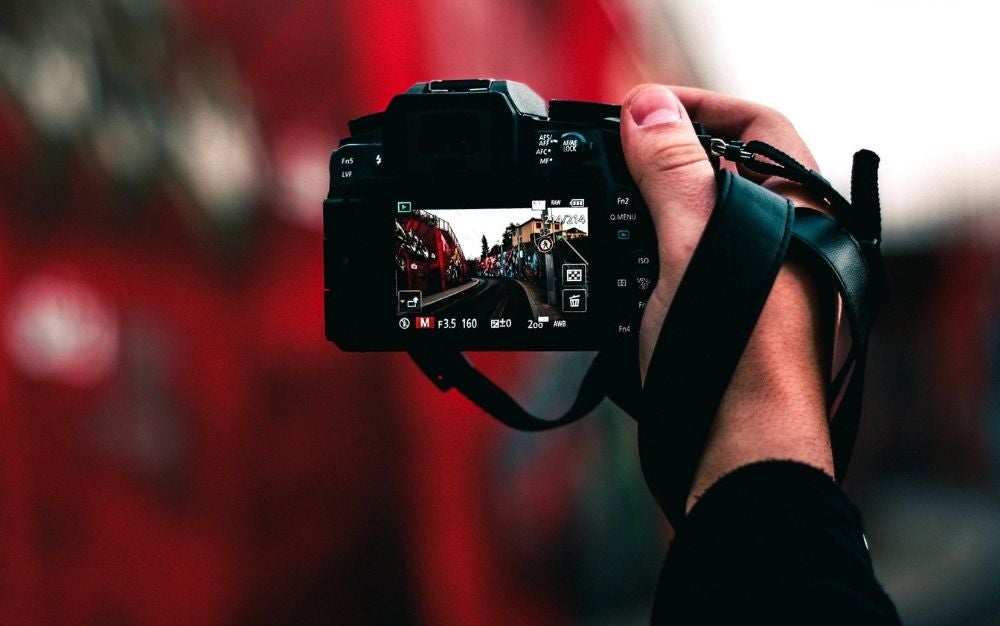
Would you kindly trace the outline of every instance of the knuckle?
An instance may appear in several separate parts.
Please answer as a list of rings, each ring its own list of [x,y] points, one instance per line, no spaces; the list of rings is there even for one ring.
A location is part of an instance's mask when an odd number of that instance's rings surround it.
[[[760,105],[760,116],[765,119],[778,126],[784,126],[790,129],[793,129],[793,125],[789,118],[777,109],[764,105]]]

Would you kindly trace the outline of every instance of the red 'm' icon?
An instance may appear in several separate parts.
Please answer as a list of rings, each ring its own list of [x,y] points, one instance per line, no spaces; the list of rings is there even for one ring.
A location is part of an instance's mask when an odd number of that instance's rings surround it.
[[[415,325],[416,329],[435,329],[435,316],[417,316],[415,319],[416,324]]]

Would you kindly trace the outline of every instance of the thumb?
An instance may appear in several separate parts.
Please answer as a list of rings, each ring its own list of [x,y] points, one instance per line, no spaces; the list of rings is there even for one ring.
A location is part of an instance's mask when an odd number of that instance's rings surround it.
[[[630,171],[649,208],[657,237],[661,263],[660,280],[667,292],[659,295],[671,297],[697,245],[715,202],[715,174],[684,107],[675,94],[663,85],[647,84],[634,88],[623,103],[621,119],[621,138],[624,155]]]
[[[621,142],[626,163],[649,209],[656,234],[660,262],[658,282],[645,308],[640,329],[639,354],[641,376],[645,381],[646,372],[663,322],[677,288],[704,230],[715,202],[716,192],[714,171],[695,133],[685,109],[674,93],[661,85],[641,85],[633,90],[623,102],[621,118]]]

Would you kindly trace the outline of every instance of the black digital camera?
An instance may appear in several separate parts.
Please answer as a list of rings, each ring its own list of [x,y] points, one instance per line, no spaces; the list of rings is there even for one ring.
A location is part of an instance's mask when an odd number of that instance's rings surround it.
[[[577,101],[544,101],[525,85],[511,81],[478,79],[424,82],[393,98],[385,111],[356,119],[331,157],[329,194],[324,203],[325,308],[326,337],[344,350],[602,350],[637,338],[641,316],[658,274],[656,243],[648,211],[627,169],[619,140],[620,106]]]

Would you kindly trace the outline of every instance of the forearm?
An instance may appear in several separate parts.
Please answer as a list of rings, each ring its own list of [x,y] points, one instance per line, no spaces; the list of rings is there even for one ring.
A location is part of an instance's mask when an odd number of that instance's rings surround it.
[[[779,273],[762,313],[715,416],[687,504],[688,510],[705,490],[722,476],[743,465],[769,459],[793,460],[819,469],[833,477],[833,462],[827,418],[826,391],[831,348],[832,304],[829,297],[820,293],[807,271],[795,265],[786,265]]]

